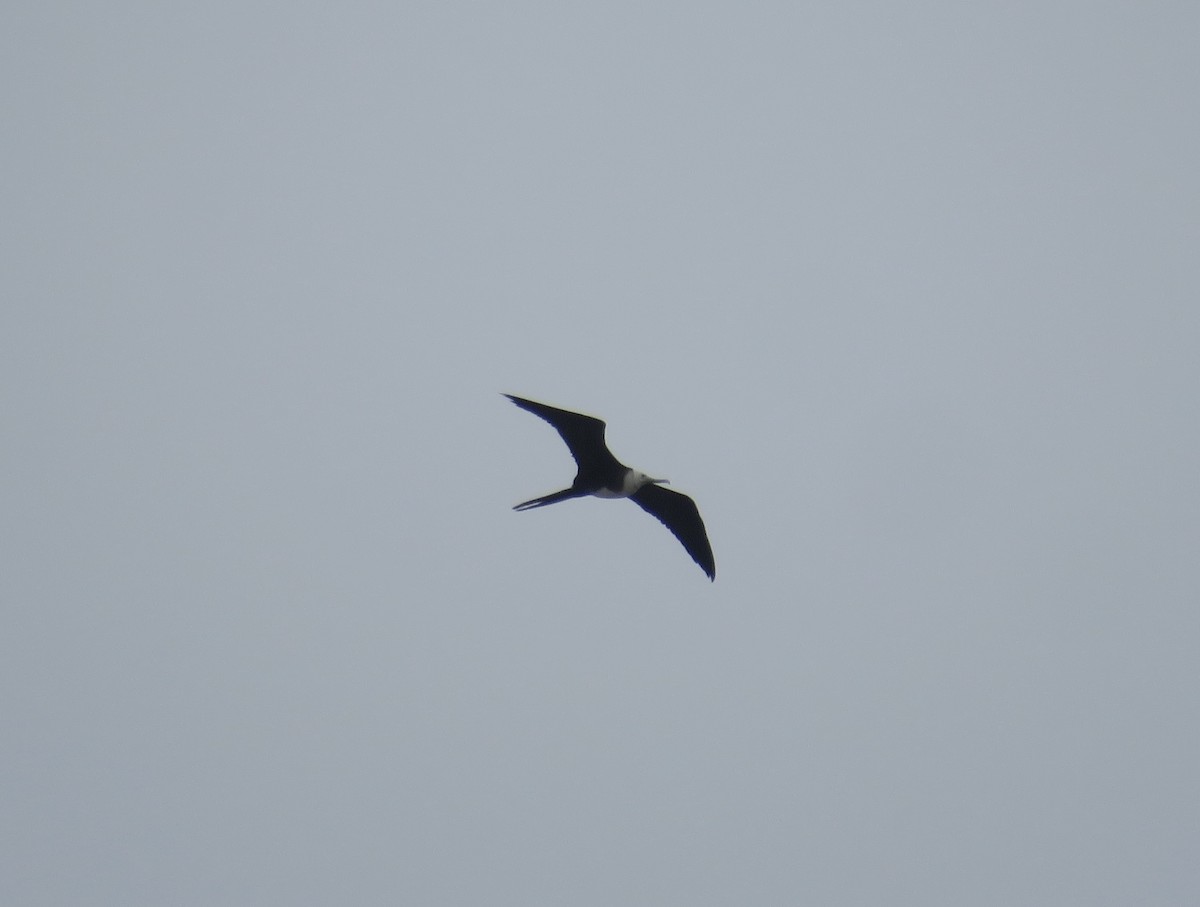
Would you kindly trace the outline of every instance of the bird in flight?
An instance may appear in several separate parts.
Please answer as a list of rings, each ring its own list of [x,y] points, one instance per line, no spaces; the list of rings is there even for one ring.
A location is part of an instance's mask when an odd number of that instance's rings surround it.
[[[542,418],[556,429],[568,447],[578,468],[572,487],[518,504],[513,509],[521,512],[572,498],[592,495],[604,498],[628,498],[667,527],[711,580],[715,580],[715,561],[702,518],[694,501],[684,494],[662,487],[669,480],[652,478],[619,462],[608,449],[604,439],[606,423],[599,419],[508,394],[504,394],[516,405]]]

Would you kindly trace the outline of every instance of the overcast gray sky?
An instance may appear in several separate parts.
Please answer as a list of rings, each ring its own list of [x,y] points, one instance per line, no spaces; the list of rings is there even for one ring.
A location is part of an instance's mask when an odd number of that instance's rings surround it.
[[[1200,903],[1200,419],[1200,8],[1188,3],[461,4],[11,3],[0,36],[3,178],[0,259],[2,708],[0,900],[11,905],[1055,905]],[[552,429],[499,396],[502,390],[602,416],[616,455],[697,498],[719,568],[712,585],[665,530],[630,503],[585,499],[518,515],[511,505],[569,484],[574,465]]]

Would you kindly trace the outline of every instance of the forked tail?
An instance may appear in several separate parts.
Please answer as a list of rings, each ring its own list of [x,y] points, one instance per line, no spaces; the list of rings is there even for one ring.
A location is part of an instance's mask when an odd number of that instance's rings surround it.
[[[532,499],[514,506],[514,511],[522,511],[548,505],[561,501],[587,494],[587,492],[581,491],[572,487],[544,496]]]

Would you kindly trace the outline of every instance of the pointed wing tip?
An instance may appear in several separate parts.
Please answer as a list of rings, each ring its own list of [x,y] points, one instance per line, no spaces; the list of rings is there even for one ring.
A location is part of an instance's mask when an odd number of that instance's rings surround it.
[[[631,500],[662,523],[678,540],[692,559],[702,570],[711,582],[715,582],[715,562],[704,524],[695,501],[686,494],[658,485],[646,485],[631,496]]]

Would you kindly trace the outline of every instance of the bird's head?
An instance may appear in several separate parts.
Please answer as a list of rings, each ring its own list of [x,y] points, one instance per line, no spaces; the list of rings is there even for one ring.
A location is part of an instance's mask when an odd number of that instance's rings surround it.
[[[636,486],[640,487],[651,484],[670,484],[669,480],[664,478],[653,478],[634,469],[634,477]]]

